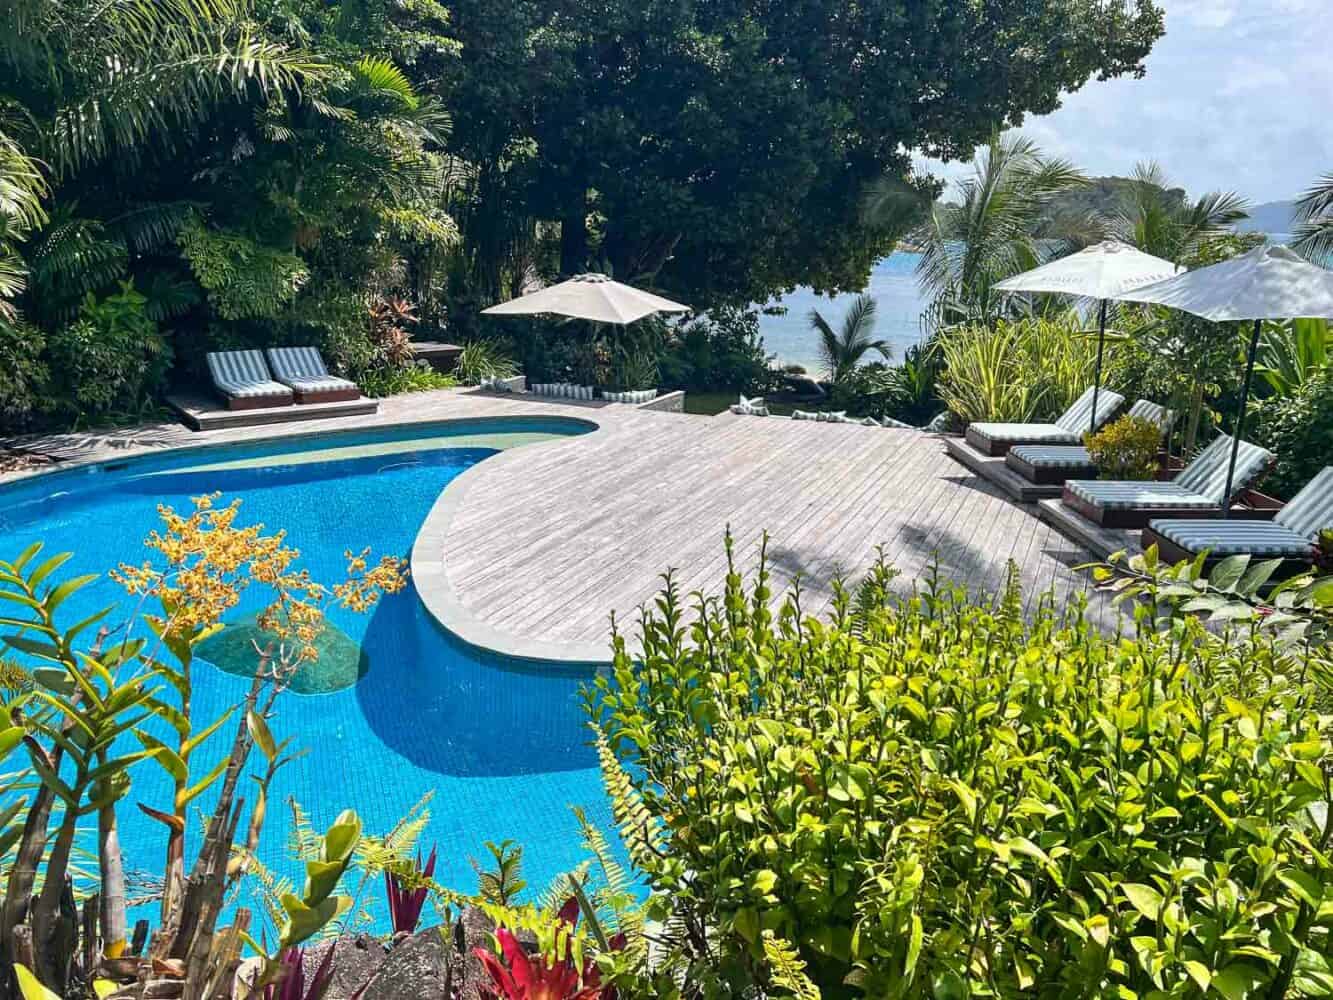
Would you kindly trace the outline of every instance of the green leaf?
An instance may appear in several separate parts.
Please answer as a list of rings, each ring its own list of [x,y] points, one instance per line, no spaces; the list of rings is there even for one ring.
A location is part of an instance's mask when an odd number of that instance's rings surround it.
[[[67,551],[52,556],[41,564],[28,576],[27,585],[32,592],[36,593],[41,584],[52,574],[73,557],[73,552]]]
[[[778,879],[777,874],[770,869],[764,869],[755,873],[751,881],[751,885],[754,890],[762,894],[767,894],[771,892],[777,883]]]
[[[1263,976],[1254,967],[1244,963],[1232,963],[1212,977],[1211,988],[1227,1000],[1245,1000],[1253,994],[1256,988],[1263,983]]]
[[[46,988],[28,968],[20,963],[15,963],[14,968],[23,1000],[61,1000],[60,995]]]
[[[88,574],[64,581],[59,585],[46,597],[45,601],[48,613],[53,614],[56,610],[67,598],[99,578],[98,574]]]
[[[217,730],[231,717],[237,706],[229,708],[204,730],[184,742],[182,752],[187,756]]]
[[[213,769],[202,779],[182,792],[181,799],[183,804],[190,802],[204,791],[224,773],[230,761],[230,757],[223,757]]]
[[[186,782],[189,776],[188,767],[178,754],[160,740],[145,731],[136,729],[134,735],[144,747],[156,755],[157,762],[178,782]]]
[[[1237,583],[1241,578],[1250,563],[1250,555],[1241,554],[1227,557],[1219,562],[1210,575],[1209,584],[1220,591],[1233,591]]]
[[[1281,882],[1294,892],[1308,905],[1316,909],[1321,905],[1323,890],[1319,881],[1307,873],[1296,869],[1286,869],[1278,873],[1278,877]]]
[[[1122,892],[1131,904],[1138,912],[1152,920],[1156,921],[1161,910],[1163,898],[1157,890],[1150,886],[1137,883],[1126,883],[1119,886]]]
[[[251,736],[267,760],[271,763],[277,757],[278,749],[270,730],[264,718],[253,710],[248,710],[246,717],[247,727]]]

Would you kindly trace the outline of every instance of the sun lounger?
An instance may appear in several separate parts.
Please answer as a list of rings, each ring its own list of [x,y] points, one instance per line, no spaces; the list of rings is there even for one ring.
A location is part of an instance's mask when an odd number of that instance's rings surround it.
[[[1011,446],[1021,444],[1078,445],[1090,424],[1094,389],[1090,388],[1053,423],[972,423],[966,430],[966,441],[985,455],[996,456],[1005,454]],[[1124,396],[1103,388],[1098,396],[1096,421],[1098,428],[1124,404]]]
[[[1229,436],[1220,435],[1191,461],[1172,482],[1084,480],[1071,480],[1064,484],[1063,504],[1104,528],[1142,528],[1153,518],[1204,518],[1216,516],[1222,507],[1259,478],[1271,467],[1275,457],[1265,449],[1244,441],[1240,442],[1231,497],[1224,497],[1232,440]]]
[[[1333,465],[1323,469],[1277,513],[1272,521],[1153,519],[1143,531],[1142,542],[1145,549],[1155,543],[1162,558],[1173,563],[1193,558],[1206,550],[1213,559],[1242,554],[1264,559],[1281,558],[1299,564],[1308,564],[1312,559],[1320,530],[1333,529]]]
[[[266,353],[270,365],[277,380],[290,387],[295,393],[297,403],[328,402],[358,400],[361,394],[358,386],[351,381],[330,375],[318,350],[312,347],[267,348]]]
[[[255,409],[275,406],[290,405],[293,401],[293,389],[274,380],[264,359],[263,353],[257,349],[206,353],[206,363],[214,386],[226,401],[229,410]]]
[[[1099,473],[1085,446],[1028,444],[1013,446],[1005,456],[1005,464],[1029,482],[1041,485],[1059,485],[1071,478],[1093,478]],[[1135,402],[1128,412],[1129,416],[1151,420],[1161,428],[1164,438],[1174,421],[1174,412],[1142,398]]]

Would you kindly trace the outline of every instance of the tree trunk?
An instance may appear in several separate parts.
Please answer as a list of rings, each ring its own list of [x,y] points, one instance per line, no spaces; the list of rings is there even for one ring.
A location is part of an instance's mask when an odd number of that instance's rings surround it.
[[[561,227],[561,275],[570,276],[584,272],[588,265],[588,239],[586,190],[581,189],[576,197],[575,202],[564,214]]]
[[[99,866],[101,881],[99,916],[99,926],[104,949],[114,949],[127,944],[128,926],[127,922],[125,877],[114,802],[99,809]]]

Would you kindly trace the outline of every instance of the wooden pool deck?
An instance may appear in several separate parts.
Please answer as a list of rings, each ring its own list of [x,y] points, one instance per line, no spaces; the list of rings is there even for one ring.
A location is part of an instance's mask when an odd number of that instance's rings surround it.
[[[616,405],[451,390],[385,399],[375,414],[199,432],[168,424],[102,434],[60,435],[16,443],[61,459],[57,467],[120,458],[158,450],[448,420],[508,416],[575,416],[599,425],[592,434],[509,450],[469,469],[444,491],[417,539],[412,562],[417,589],[432,612],[466,641],[510,655],[587,663],[607,660],[609,615],[612,611],[632,634],[637,608],[659,592],[662,572],[674,568],[681,589],[716,592],[724,573],[723,534],[730,525],[739,565],[752,577],[760,538],[766,530],[776,595],[799,574],[808,613],[827,609],[837,575],[855,579],[872,563],[877,545],[902,573],[897,585],[906,592],[937,557],[943,573],[977,591],[992,592],[1002,584],[1009,559],[1017,563],[1030,598],[1050,588],[1059,602],[1088,587],[1088,577],[1072,568],[1091,559],[1086,550],[947,456],[943,439],[922,432],[761,418],[687,416]],[[1112,614],[1101,596],[1093,596],[1092,614],[1109,623]],[[0,476],[0,483],[24,477],[21,473]]]

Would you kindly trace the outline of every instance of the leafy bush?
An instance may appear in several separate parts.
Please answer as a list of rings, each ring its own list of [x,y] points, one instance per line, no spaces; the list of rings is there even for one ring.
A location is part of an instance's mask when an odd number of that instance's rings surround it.
[[[943,329],[937,337],[945,368],[938,382],[939,397],[962,421],[1026,421],[1050,419],[1060,414],[1092,384],[1095,371],[1096,342],[1083,333],[1078,314],[1070,309],[1053,318],[1033,317],[1010,321],[998,320],[993,327],[977,324]],[[1107,344],[1107,358],[1115,354],[1117,345]]]
[[[1254,439],[1277,455],[1276,465],[1264,482],[1264,489],[1286,499],[1298,492],[1323,466],[1333,462],[1333,367],[1326,367],[1307,378],[1289,395],[1269,398],[1256,404],[1250,416]]]
[[[1150,480],[1156,477],[1162,434],[1160,426],[1151,420],[1126,414],[1110,423],[1095,433],[1085,435],[1085,440],[1091,459],[1098,468],[1100,478],[1111,480]]]
[[[452,388],[460,383],[453,375],[438,372],[424,361],[400,367],[378,367],[367,370],[356,379],[366,396],[379,398],[406,393]]]
[[[42,402],[42,395],[49,373],[42,359],[44,337],[39,329],[21,321],[11,322],[0,316],[0,424],[10,430],[26,422]]]
[[[706,316],[696,318],[674,330],[659,365],[662,387],[700,392],[727,390],[752,394],[762,393],[774,386],[774,378],[760,333],[757,311],[718,306]]]
[[[474,340],[464,345],[457,361],[454,374],[459,381],[466,385],[475,385],[488,379],[513,377],[518,374],[518,369],[513,359],[508,342],[496,340]]]
[[[209,302],[221,318],[231,320],[275,317],[295,299],[297,293],[310,277],[309,268],[300,257],[265,245],[240,233],[210,229],[196,213],[181,227],[178,238],[183,253],[195,278],[208,293]]]
[[[68,416],[95,419],[140,413],[161,387],[172,358],[171,348],[146,313],[146,299],[128,282],[121,282],[120,291],[99,300],[89,292],[80,307],[76,321],[53,332],[46,343],[54,390],[51,406]]]
[[[598,680],[588,707],[603,736],[603,764],[621,830],[653,893],[650,909],[712,962],[734,995],[802,961],[824,997],[1118,997],[1314,995],[1333,989],[1327,958],[1333,896],[1328,830],[1309,809],[1333,803],[1333,744],[1304,683],[1305,663],[1257,629],[1217,637],[1190,616],[1108,638],[1085,620],[1075,599],[1060,616],[1045,598],[1027,623],[1015,578],[993,605],[932,580],[911,600],[890,596],[891,568],[879,563],[853,595],[839,588],[830,619],[801,618],[795,594],[774,615],[764,566],[748,594],[728,549],[728,574],[721,598],[700,602],[690,623],[674,581],[640,619],[643,653],[633,658],[617,634],[613,673]]]

